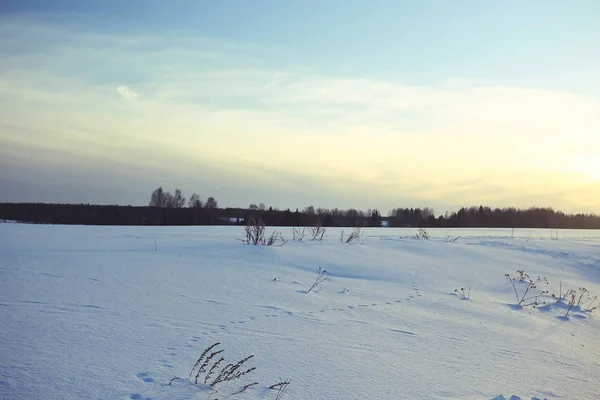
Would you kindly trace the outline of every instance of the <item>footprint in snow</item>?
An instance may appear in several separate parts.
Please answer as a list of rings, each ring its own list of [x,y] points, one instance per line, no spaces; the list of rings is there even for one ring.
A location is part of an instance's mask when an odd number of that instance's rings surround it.
[[[135,375],[143,381],[147,383],[154,382],[154,379],[146,372],[139,372]]]
[[[143,397],[141,394],[135,393],[132,394],[128,397],[133,400],[152,400],[152,398],[148,397]]]

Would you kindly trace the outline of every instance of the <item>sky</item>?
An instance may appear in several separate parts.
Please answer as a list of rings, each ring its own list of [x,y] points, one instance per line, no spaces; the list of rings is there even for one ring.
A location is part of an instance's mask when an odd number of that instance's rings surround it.
[[[382,210],[400,207],[432,207],[439,214],[465,206],[517,207],[546,206],[569,212],[600,213],[600,37],[600,1],[507,0],[407,1],[394,0],[212,1],[189,0],[158,1],[3,0],[0,9],[0,201],[54,202],[146,205],[155,187],[215,197],[221,206],[244,206],[260,202],[280,208],[312,206]]]

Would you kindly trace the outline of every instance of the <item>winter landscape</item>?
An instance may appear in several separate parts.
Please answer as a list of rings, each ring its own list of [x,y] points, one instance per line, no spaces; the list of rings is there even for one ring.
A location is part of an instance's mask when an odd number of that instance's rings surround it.
[[[352,229],[328,228],[321,240],[314,240],[307,228],[302,241],[288,228],[266,228],[267,237],[276,229],[288,242],[268,246],[245,244],[244,227],[110,227],[33,225],[0,223],[0,399],[226,399],[484,399],[597,399],[600,395],[600,327],[596,296],[600,294],[600,231],[480,229],[429,230],[368,228],[348,243]],[[210,386],[229,363],[230,376],[242,375]],[[210,370],[221,356],[225,359]]]
[[[600,1],[445,0],[251,0],[101,0],[1,0],[0,5],[0,361],[0,400],[600,400],[600,20]]]

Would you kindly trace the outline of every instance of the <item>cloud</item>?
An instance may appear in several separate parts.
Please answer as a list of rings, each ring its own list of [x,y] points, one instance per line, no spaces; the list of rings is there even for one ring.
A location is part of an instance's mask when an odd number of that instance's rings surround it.
[[[138,99],[138,94],[132,89],[127,86],[122,85],[117,87],[117,92],[124,98],[129,101],[134,101]]]

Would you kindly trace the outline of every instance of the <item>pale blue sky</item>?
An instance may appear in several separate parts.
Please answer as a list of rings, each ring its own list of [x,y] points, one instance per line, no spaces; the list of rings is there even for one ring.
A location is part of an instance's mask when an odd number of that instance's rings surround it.
[[[0,166],[6,171],[0,201],[59,201],[145,204],[152,188],[161,185],[217,197],[224,206],[264,202],[281,208],[311,205],[387,209],[400,206],[432,206],[438,211],[482,203],[492,206],[552,206],[569,211],[600,212],[600,23],[600,2],[594,1],[121,1],[4,1],[0,5],[0,106]],[[121,185],[109,193],[104,188],[110,184]],[[155,159],[170,166],[160,168]]]

